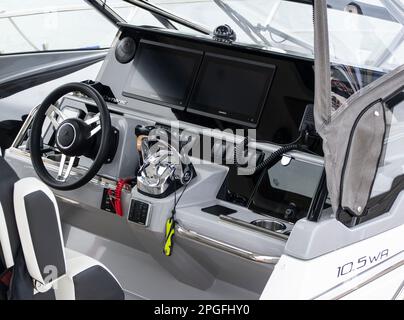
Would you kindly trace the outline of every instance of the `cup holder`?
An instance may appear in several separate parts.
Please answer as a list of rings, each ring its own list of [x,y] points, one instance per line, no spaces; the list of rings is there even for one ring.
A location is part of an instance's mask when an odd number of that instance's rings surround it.
[[[285,230],[286,229],[286,225],[280,222],[275,221],[271,220],[267,220],[261,219],[263,220],[256,220],[251,222],[252,225],[259,227],[275,232],[281,232]]]

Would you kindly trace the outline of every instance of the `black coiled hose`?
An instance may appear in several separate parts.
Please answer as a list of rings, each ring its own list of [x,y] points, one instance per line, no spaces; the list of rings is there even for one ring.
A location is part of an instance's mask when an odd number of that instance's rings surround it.
[[[297,142],[302,139],[299,137],[296,141],[289,144],[281,147],[275,151],[267,158],[257,166],[253,168],[243,168],[244,174],[251,175],[255,174],[266,168],[269,168],[276,164],[281,159],[284,154],[293,150],[300,150],[304,149],[301,144]],[[243,142],[237,145],[234,149],[234,164],[238,169],[241,165],[238,161],[241,153],[245,148],[248,145],[249,139],[247,136],[243,141]]]
[[[293,150],[299,150],[303,149],[301,145],[296,143],[294,144],[285,145],[274,152],[260,164],[256,167],[251,169],[250,174],[254,174],[265,169],[271,168],[273,166],[280,160],[281,160],[282,156],[286,153]],[[263,171],[260,176],[252,191],[248,201],[246,207],[249,208],[258,189],[261,183],[263,178],[265,175],[265,171]]]

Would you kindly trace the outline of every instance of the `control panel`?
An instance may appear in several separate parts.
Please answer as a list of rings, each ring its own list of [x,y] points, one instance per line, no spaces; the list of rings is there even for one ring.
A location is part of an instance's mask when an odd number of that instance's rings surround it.
[[[151,207],[149,203],[142,201],[134,199],[132,199],[129,211],[128,220],[135,223],[140,224],[138,225],[148,226],[150,221]]]

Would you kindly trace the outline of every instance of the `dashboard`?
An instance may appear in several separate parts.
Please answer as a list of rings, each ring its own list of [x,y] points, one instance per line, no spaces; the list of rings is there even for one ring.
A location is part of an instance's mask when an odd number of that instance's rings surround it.
[[[149,124],[165,129],[171,121],[179,121],[181,125],[223,130],[239,130],[256,129],[256,138],[272,144],[289,143],[297,138],[299,128],[306,106],[314,101],[314,80],[313,61],[299,57],[287,56],[282,54],[261,49],[251,49],[241,45],[219,42],[207,37],[196,37],[158,29],[121,25],[121,30],[117,37],[114,50],[109,53],[97,80],[111,90],[111,101],[115,101],[120,109],[138,113],[147,119],[154,119]],[[276,165],[262,178],[238,175],[236,166],[230,164],[228,173],[217,195],[217,199],[245,207],[253,211],[294,222],[307,215],[323,171],[322,166],[309,164],[293,158],[288,166]],[[212,148],[212,162],[216,162],[214,151],[224,147],[215,145],[215,138],[210,143],[201,147],[199,154],[204,154],[203,148]],[[296,176],[302,173],[308,173],[304,184],[296,184]],[[205,137],[202,132],[197,139],[202,142]],[[265,154],[259,150],[256,160]],[[285,212],[289,214],[285,219]]]
[[[252,49],[241,45],[219,42],[207,37],[196,37],[158,29],[121,25],[121,30],[115,44],[116,50],[109,53],[97,80],[110,88],[113,96],[110,100],[118,102],[120,108],[146,113],[172,121],[177,120],[210,128],[229,129],[244,129],[253,128],[257,130],[257,139],[281,144],[290,142],[297,138],[299,125],[306,106],[314,101],[314,79],[313,60],[290,56],[257,48]]]
[[[272,65],[200,51],[153,42],[141,39],[137,47],[132,67],[123,92],[123,96],[156,103],[173,108],[248,126],[256,127],[267,97],[276,67]]]
[[[109,52],[93,85],[102,94],[108,105],[113,126],[120,135],[113,161],[103,165],[98,174],[101,180],[117,181],[121,178],[136,177],[143,158],[137,149],[138,127],[152,127],[168,130],[173,121],[177,122],[179,135],[186,135],[190,132],[200,144],[199,155],[212,154],[204,165],[196,165],[197,178],[194,193],[208,192],[209,196],[203,200],[202,212],[219,216],[233,215],[228,209],[243,212],[253,220],[265,215],[292,224],[311,213],[318,188],[324,188],[322,158],[308,155],[292,156],[286,164],[280,162],[260,175],[239,175],[237,166],[226,158],[226,145],[221,137],[215,137],[213,132],[225,133],[229,136],[250,134],[249,129],[256,129],[254,138],[258,141],[253,161],[248,163],[254,166],[280,147],[276,144],[289,143],[296,139],[306,106],[314,101],[314,84],[313,61],[269,51],[216,41],[211,38],[190,36],[164,30],[121,25],[113,47]],[[60,107],[68,117],[83,118],[81,108],[96,112],[90,102],[78,94],[66,97]],[[93,205],[105,211],[114,211],[109,202],[109,192],[115,187],[103,186],[103,192],[99,192]],[[142,212],[143,216],[129,218],[147,226],[150,206],[140,210],[132,210]],[[137,192],[134,199],[150,201],[149,197]],[[189,155],[196,163],[199,156],[192,150]],[[88,167],[83,158],[76,169]],[[171,203],[170,197],[159,202]],[[211,178],[201,181],[204,175]],[[214,184],[208,179],[216,179]]]

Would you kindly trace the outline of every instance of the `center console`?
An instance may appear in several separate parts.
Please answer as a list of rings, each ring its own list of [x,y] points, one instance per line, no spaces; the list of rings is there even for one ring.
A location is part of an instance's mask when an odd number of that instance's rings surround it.
[[[323,207],[325,198],[316,198],[317,191],[324,188],[322,156],[301,152],[287,152],[277,163],[257,174],[239,175],[239,168],[252,169],[260,164],[284,144],[293,142],[299,135],[299,128],[307,104],[313,101],[313,61],[258,49],[252,51],[246,47],[159,30],[122,25],[113,49],[108,54],[94,85],[103,88],[100,92],[108,104],[113,125],[119,131],[117,153],[112,162],[103,166],[96,179],[107,182],[97,196],[88,201],[80,192],[74,192],[74,201],[86,201],[101,210],[117,213],[114,202],[118,195],[123,209],[118,211],[131,225],[160,232],[176,201],[183,194],[179,203],[176,217],[199,229],[198,220],[224,223],[271,235],[285,241],[297,220],[313,215]],[[92,103],[82,96],[72,95],[63,101],[64,111],[75,116],[73,112],[91,108]],[[241,150],[246,164],[235,162],[234,146],[242,144],[242,136],[251,136],[250,143]],[[77,172],[87,163],[81,162],[73,171]],[[251,129],[256,129],[254,138],[252,133]],[[319,151],[312,148],[311,153]]]
[[[172,146],[168,136],[163,147],[151,152],[149,147],[161,145],[162,141],[149,141],[149,130],[137,128],[136,138],[141,140],[138,144],[141,165],[137,175],[136,196],[132,195],[132,208],[141,208],[140,203],[149,202],[154,205],[145,205],[148,217],[158,199],[164,201],[176,195],[176,190],[183,190],[190,179],[190,186],[200,179],[198,170],[192,164],[185,166],[180,159],[193,156],[194,161],[204,160],[207,167],[212,163],[219,163],[226,171],[213,198],[203,200],[222,207],[224,211],[249,212],[257,215],[248,218],[236,217],[232,214],[215,214],[221,220],[250,227],[256,231],[266,231],[287,236],[291,230],[290,226],[320,206],[312,202],[317,190],[326,187],[321,181],[323,171],[322,160],[311,162],[310,156],[296,157],[290,154],[261,174],[243,175],[238,174],[240,166],[234,162],[234,134],[250,136],[249,129],[256,129],[254,138],[260,142],[246,148],[243,155],[251,167],[257,166],[283,144],[290,143],[299,136],[302,119],[307,105],[313,101],[313,61],[260,50],[250,50],[245,47],[153,29],[121,25],[121,33],[117,39],[115,52],[111,51],[98,79],[110,88],[119,109],[146,119],[150,130],[178,131],[178,136],[185,135],[196,137],[200,146],[193,146],[189,152],[181,153],[183,146]],[[132,42],[130,59],[116,59],[120,54],[120,44]],[[149,225],[148,219],[143,212],[140,217],[133,217],[129,220],[144,225]],[[227,130],[232,132],[233,143],[227,143],[220,135]],[[204,205],[198,210],[201,214],[214,215],[206,209],[209,205]],[[214,137],[216,129],[219,138]],[[272,147],[266,148],[268,142]],[[324,198],[317,200],[323,202]]]

